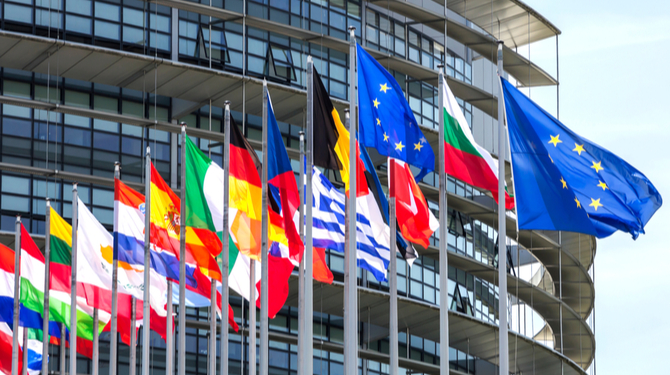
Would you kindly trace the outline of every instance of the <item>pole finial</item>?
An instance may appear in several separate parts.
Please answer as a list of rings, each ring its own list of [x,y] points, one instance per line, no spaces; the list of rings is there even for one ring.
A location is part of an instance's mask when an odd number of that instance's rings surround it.
[[[228,106],[232,103],[228,100],[225,100],[224,102],[224,106]]]
[[[443,64],[438,64],[437,67],[438,69],[442,69],[446,66]]]
[[[72,186],[73,193],[75,191],[77,191],[78,182],[74,182]]]

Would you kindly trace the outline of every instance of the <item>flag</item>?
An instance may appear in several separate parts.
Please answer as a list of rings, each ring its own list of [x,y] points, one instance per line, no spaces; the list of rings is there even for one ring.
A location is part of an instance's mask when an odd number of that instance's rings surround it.
[[[356,154],[357,204],[357,222],[359,250],[357,257],[360,266],[369,270],[380,280],[385,280],[389,259],[389,230],[382,216],[377,198],[374,193],[378,193],[375,186],[370,183],[375,179],[368,179],[368,172],[364,163],[360,156],[365,150],[357,146]],[[313,107],[314,119],[314,144],[318,145],[314,151],[314,165],[324,168],[338,171],[345,185],[345,192],[349,192],[350,133],[342,124],[317,71],[314,69],[313,81],[314,93]],[[313,172],[312,183],[314,192],[320,191],[325,199],[337,202],[332,206],[319,206],[323,211],[313,213],[313,230],[314,246],[318,248],[327,248],[344,252],[344,198],[321,173],[319,177]],[[380,250],[369,248],[368,244],[379,244]],[[314,211],[318,211],[315,194]],[[319,235],[315,234],[318,224],[323,226],[319,228]],[[316,215],[323,215],[319,220]],[[334,233],[327,233],[330,229]]]
[[[223,227],[223,169],[214,163],[186,136],[186,166],[185,209],[184,218],[188,231],[194,235],[215,257],[222,251],[222,245],[217,233],[222,233]],[[206,275],[209,273],[202,272]]]
[[[261,163],[255,151],[240,131],[231,116],[230,130],[231,128],[229,155],[229,198],[230,234],[240,252],[244,255],[260,261],[261,255],[261,200],[262,192],[260,175],[261,171]],[[220,187],[224,183],[221,176]]]
[[[644,227],[662,204],[661,195],[647,177],[625,161],[609,151],[576,134],[524,95],[507,81],[501,78],[502,91],[504,96],[509,135],[519,229],[528,230],[534,229],[543,230],[580,232],[602,238],[619,230],[630,233],[634,239],[644,232]]]
[[[300,263],[305,248],[298,232],[300,199],[296,181],[275,116],[269,92],[267,92],[267,155],[268,203],[268,216],[269,221],[268,225],[270,246],[268,257],[268,280],[269,290],[268,303],[272,310],[269,315],[272,319],[285,303],[288,294],[288,280],[295,266]],[[260,308],[260,292],[257,304]],[[259,291],[261,286],[257,283]]]
[[[202,282],[197,283],[204,286],[199,290],[194,290],[187,287],[185,295],[185,303],[186,307],[200,308],[205,307],[211,307],[211,302],[210,298],[211,290],[211,278],[209,284]],[[235,332],[238,332],[239,327],[235,321],[233,308],[228,303],[228,324],[232,327]],[[222,288],[220,283],[217,282],[217,314],[221,313],[220,309],[222,296],[221,293]],[[172,301],[175,305],[179,303],[179,287],[173,287]],[[206,288],[207,296],[203,293]]]
[[[422,192],[415,181],[409,165],[400,160],[393,158],[388,158],[389,182],[389,197],[396,197],[396,213],[397,221],[403,237],[412,242],[419,244],[425,248],[429,247],[429,239],[435,230],[439,227],[439,223],[430,210]]]
[[[177,265],[177,272],[168,276],[171,279],[179,281],[179,270],[180,238],[180,199],[168,186],[152,164],[151,167],[151,198],[150,202],[151,206],[150,212],[151,218],[151,232],[150,236],[152,245],[159,254],[167,260],[170,256],[175,258],[165,262]],[[186,251],[186,276],[185,284],[194,287],[198,287],[193,275],[196,269],[203,265],[208,266],[210,263],[210,259],[200,260],[204,263],[199,263],[190,250],[189,244],[187,242]],[[209,258],[212,257],[208,252],[204,257]]]
[[[434,170],[435,156],[432,149],[425,138],[419,126],[400,86],[390,73],[385,69],[357,43],[358,91],[359,115],[359,140],[363,146],[375,148],[381,155],[396,158],[421,169],[421,173],[416,178],[420,180],[426,173]]]
[[[298,232],[300,196],[295,177],[274,113],[270,96],[268,91],[267,105],[268,109],[267,140],[267,166],[269,214],[270,222],[270,240],[274,242],[272,248],[277,250],[282,247],[282,255],[271,250],[274,255],[290,259],[297,265],[300,261],[304,248],[303,242]]]
[[[313,243],[315,247],[334,250],[343,253],[345,248],[345,195],[336,189],[332,184],[317,168],[313,167],[312,185],[313,189]],[[358,266],[371,272],[378,281],[387,281],[387,271],[390,260],[389,229],[384,223],[379,210],[370,209],[378,206],[364,199],[357,199],[357,249],[356,254]],[[367,197],[372,198],[368,193]]]
[[[345,194],[349,195],[349,176],[350,158],[349,147],[350,143],[349,132],[343,125],[338,114],[331,101],[316,68],[314,68],[313,81],[314,94],[313,105],[313,143],[317,146],[312,149],[314,165],[339,172],[341,179],[345,186]],[[361,160],[357,160],[357,197],[369,193],[366,183],[362,183],[365,179],[365,168]],[[361,154],[359,148],[357,144],[357,154]]]
[[[119,266],[124,267],[132,264],[144,266],[144,207],[145,197],[116,178],[115,183],[115,239],[117,243],[119,258]],[[163,253],[155,252],[155,246],[151,246],[152,279],[151,284],[151,297],[156,303],[164,305],[167,301],[165,295],[167,291],[167,284],[164,278],[176,274],[178,279],[179,269],[179,264],[167,264],[165,260],[173,261],[177,258],[170,256],[162,257]],[[166,314],[162,305],[160,309],[156,309],[152,301],[151,312],[152,316],[150,328],[160,334],[164,340],[166,336]],[[209,298],[211,281],[196,268],[193,275],[198,289],[205,297]],[[124,327],[129,327],[130,319],[130,299],[119,294],[119,313],[123,313],[126,320]],[[143,300],[137,300],[136,305],[136,318],[138,322],[143,318]],[[234,317],[231,313],[232,324],[235,328]],[[161,282],[154,285],[155,277]],[[186,288],[192,288],[188,284]]]
[[[45,258],[28,233],[22,225],[21,231],[20,284],[20,300],[22,305],[35,312],[40,313],[44,310],[44,296]],[[49,320],[65,324],[68,329],[70,328],[71,302],[70,287],[64,287],[70,283],[64,281],[64,277],[70,277],[70,274],[57,274],[55,269],[51,273],[50,280],[56,280],[53,287],[50,283],[49,300]],[[88,340],[93,340],[93,307],[86,303],[86,299],[78,293],[77,300],[77,335]],[[109,315],[101,314],[99,318],[99,333],[110,318]],[[33,328],[42,329],[41,316]],[[59,285],[65,286],[58,291]]]
[[[22,350],[28,350],[28,370],[30,374],[41,369],[42,349],[42,316],[40,312],[32,310],[20,303],[19,326],[13,329],[15,267],[14,262],[14,251],[4,245],[0,244],[0,371],[11,372],[12,337],[15,332],[19,337],[19,342],[21,346],[23,333],[28,334],[28,348],[21,348],[19,360],[22,360]],[[49,323],[49,335],[60,337],[60,329],[56,323]]]
[[[364,146],[360,151],[361,158],[363,161],[365,168],[365,177],[370,191],[374,197],[384,216],[385,223],[388,225],[389,220],[389,208],[388,201],[384,193],[373,163],[372,162]],[[409,265],[411,267],[414,261],[418,258],[418,254],[412,245],[406,241],[402,236],[396,219],[396,241],[398,250]]]
[[[461,110],[455,97],[445,81],[443,85],[443,93],[442,114],[444,118],[445,172],[450,175],[466,183],[482,189],[489,190],[496,202],[498,202],[498,161],[494,160],[488,151],[475,142],[470,128]],[[508,210],[514,208],[514,199],[505,191],[505,206]]]

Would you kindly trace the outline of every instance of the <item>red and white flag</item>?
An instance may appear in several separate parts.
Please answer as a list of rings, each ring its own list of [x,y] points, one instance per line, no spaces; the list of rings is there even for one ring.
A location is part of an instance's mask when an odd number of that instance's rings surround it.
[[[426,200],[415,180],[409,165],[402,161],[394,158],[388,158],[389,182],[389,197],[396,197],[396,219],[401,231],[403,237],[409,241],[420,245],[426,248],[429,246],[429,238],[439,226],[439,222],[430,211]]]

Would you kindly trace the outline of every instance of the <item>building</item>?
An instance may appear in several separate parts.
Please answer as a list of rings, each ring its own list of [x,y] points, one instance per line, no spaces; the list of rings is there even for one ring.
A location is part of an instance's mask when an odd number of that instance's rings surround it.
[[[337,109],[344,110],[348,99],[348,59],[347,26],[355,26],[359,42],[395,75],[433,147],[437,150],[437,64],[445,63],[449,86],[459,99],[478,143],[497,154],[497,87],[495,79],[496,37],[504,41],[504,70],[523,87],[557,85],[557,79],[514,51],[516,47],[558,36],[560,30],[519,0],[452,0],[444,3],[427,0],[322,1],[280,0],[213,0],[198,2],[183,0],[0,0],[0,117],[1,136],[0,225],[5,242],[11,242],[17,213],[37,240],[44,232],[45,196],[65,218],[71,217],[71,183],[79,181],[79,195],[101,222],[111,227],[113,216],[113,179],[114,160],[122,164],[122,179],[142,190],[144,147],[151,146],[155,166],[174,189],[179,187],[179,122],[184,121],[202,149],[221,165],[223,100],[230,100],[234,118],[254,145],[260,148],[262,81],[266,77],[290,156],[297,159],[305,104],[305,60],[311,54]],[[451,368],[454,374],[492,374],[497,372],[497,218],[492,200],[471,186],[449,179],[449,220],[449,270],[438,270],[437,237],[411,268],[399,259],[400,367],[411,373],[437,373],[439,366],[438,331],[439,271],[449,272]],[[508,257],[510,373],[583,374],[593,370],[595,358],[593,262],[597,243],[593,237],[569,233],[516,232],[514,216],[508,216]],[[314,373],[342,374],[342,289],[343,256],[330,252],[327,259],[336,277],[333,285],[314,284]],[[363,375],[388,372],[388,286],[359,271],[360,363]],[[270,322],[270,373],[296,374],[297,361],[297,280],[283,312]],[[187,310],[187,374],[207,373],[208,309]],[[245,373],[248,347],[244,330],[230,336],[230,373]],[[158,338],[152,340],[152,369],[157,375],[165,371],[165,344]],[[437,175],[428,174],[421,185],[428,200],[437,210]],[[233,295],[231,302],[239,325],[247,325],[248,305]],[[101,374],[108,370],[109,336],[101,336]],[[129,360],[128,346],[119,345],[119,373],[127,373]],[[58,348],[53,346],[50,369],[59,371]],[[80,374],[91,370],[90,362],[81,356],[78,367]],[[385,178],[383,160],[378,160],[380,177]]]

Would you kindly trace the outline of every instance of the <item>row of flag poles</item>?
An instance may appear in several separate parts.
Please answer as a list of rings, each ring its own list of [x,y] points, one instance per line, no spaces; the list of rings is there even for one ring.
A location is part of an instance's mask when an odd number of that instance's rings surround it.
[[[120,181],[120,165],[115,165],[114,230],[111,236],[77,196],[77,184],[73,184],[71,226],[47,203],[45,252],[41,253],[17,217],[15,251],[0,245],[0,371],[47,372],[48,344],[61,344],[61,372],[65,370],[65,344],[70,342],[70,373],[76,373],[77,352],[93,357],[93,373],[97,375],[99,333],[111,330],[110,374],[117,375],[117,337],[131,346],[130,371],[135,374],[137,321],[142,320],[141,373],[150,374],[150,329],[166,340],[166,371],[173,374],[173,300],[178,299],[179,333],[186,332],[185,307],[209,307],[211,311],[208,374],[216,374],[216,313],[220,314],[220,374],[228,374],[228,326],[238,328],[228,301],[230,288],[249,302],[249,374],[256,375],[256,307],[260,307],[259,374],[269,374],[269,322],[287,301],[289,276],[299,265],[299,374],[312,374],[313,279],[329,283],[334,279],[325,262],[325,249],[344,253],[344,373],[358,372],[359,324],[357,300],[357,266],[369,271],[379,282],[389,281],[389,371],[396,375],[399,367],[398,336],[397,253],[411,265],[418,255],[413,246],[428,247],[428,239],[439,227],[440,305],[440,374],[449,374],[449,325],[447,235],[447,174],[483,190],[498,202],[499,252],[506,249],[506,209],[516,209],[518,230],[568,230],[604,237],[619,229],[637,237],[663,200],[645,176],[617,156],[576,135],[503,79],[502,43],[498,45],[499,105],[499,156],[507,155],[505,144],[509,144],[513,171],[518,172],[512,195],[505,186],[505,163],[495,161],[489,152],[477,144],[440,67],[439,74],[439,221],[433,216],[416,180],[435,169],[435,156],[394,77],[356,43],[354,29],[350,27],[350,106],[341,122],[310,56],[307,60],[306,132],[301,137],[299,188],[274,113],[270,93],[264,83],[262,125],[262,162],[232,119],[229,102],[225,101],[223,168],[212,161],[186,135],[185,123],[181,128],[181,188],[179,197],[171,190],[151,163],[150,148],[146,150],[144,196]],[[508,374],[506,257],[503,253],[499,258],[499,374]],[[373,148],[388,160],[388,201],[366,148]],[[185,334],[178,335],[178,375],[186,374]],[[344,184],[344,195],[321,171],[332,170]],[[410,165],[421,170],[415,178]],[[173,293],[173,282],[178,282],[178,293]],[[11,360],[2,356],[11,351]]]

